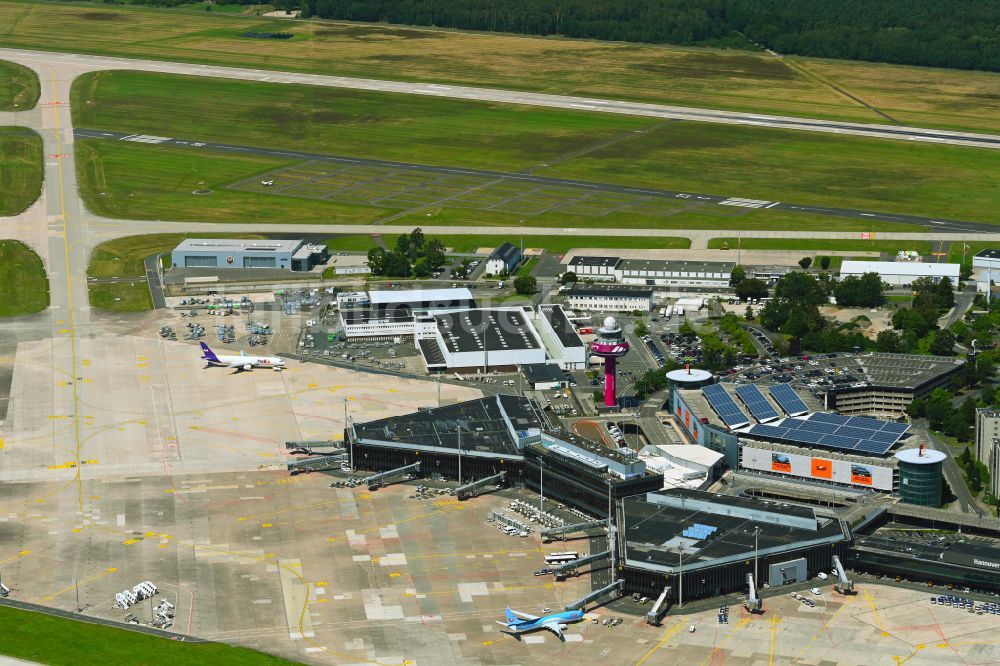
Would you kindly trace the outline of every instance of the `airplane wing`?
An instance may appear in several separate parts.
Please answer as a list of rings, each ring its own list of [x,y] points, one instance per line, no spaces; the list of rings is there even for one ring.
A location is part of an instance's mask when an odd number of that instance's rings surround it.
[[[511,614],[512,613],[517,616],[523,620],[531,621],[539,619],[539,616],[537,616],[526,613],[511,610]]]
[[[545,622],[540,625],[541,627],[551,631],[557,635],[561,640],[564,638],[561,626],[558,620],[553,619]]]

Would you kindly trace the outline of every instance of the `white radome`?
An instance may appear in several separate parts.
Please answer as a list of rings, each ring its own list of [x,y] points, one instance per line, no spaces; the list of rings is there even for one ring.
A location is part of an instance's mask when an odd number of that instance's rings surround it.
[[[603,328],[610,330],[617,328],[617,322],[615,318],[611,316],[605,318],[603,324]]]

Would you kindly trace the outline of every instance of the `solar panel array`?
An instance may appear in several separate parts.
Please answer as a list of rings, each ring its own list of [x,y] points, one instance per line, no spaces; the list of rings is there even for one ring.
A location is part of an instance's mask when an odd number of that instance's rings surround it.
[[[811,446],[817,446],[867,455],[875,455],[884,456],[898,441],[909,428],[909,425],[864,417],[854,417],[825,413],[814,413],[807,419],[786,418],[779,423],[772,425],[756,424],[746,432],[751,435]]]
[[[722,385],[718,384],[712,384],[701,389],[704,395],[712,407],[723,420],[728,427],[735,428],[747,425],[751,422],[749,419]]]
[[[787,384],[778,384],[769,387],[769,392],[782,409],[790,416],[796,416],[808,413],[809,409],[792,388]]]
[[[712,534],[717,531],[718,528],[697,523],[695,523],[690,527],[686,528],[682,533],[682,536],[698,540],[703,540],[708,538]]]
[[[736,388],[736,393],[744,402],[754,418],[763,423],[767,421],[779,418],[779,414],[768,401],[756,385],[751,384],[749,385],[742,385]]]

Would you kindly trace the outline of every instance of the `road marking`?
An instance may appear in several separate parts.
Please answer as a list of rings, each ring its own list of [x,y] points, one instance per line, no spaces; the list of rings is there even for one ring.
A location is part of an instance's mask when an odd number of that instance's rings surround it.
[[[65,593],[90,583],[103,577],[111,574],[117,571],[117,568],[113,567],[107,569],[100,573],[87,579],[81,580],[58,591],[45,596],[41,598],[41,601],[51,601]]]
[[[680,629],[683,625],[683,621],[677,621],[679,622],[665,632],[664,636],[636,663],[636,666],[640,666],[664,644],[672,638]]]

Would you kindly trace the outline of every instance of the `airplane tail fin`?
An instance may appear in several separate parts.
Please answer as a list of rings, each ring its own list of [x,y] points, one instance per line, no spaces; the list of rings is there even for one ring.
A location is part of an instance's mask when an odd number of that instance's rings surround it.
[[[505,616],[508,624],[513,623],[518,623],[519,619],[513,612],[509,607],[505,609]]]
[[[200,345],[203,352],[203,359],[215,362],[219,362],[219,360],[215,353],[211,350],[205,342],[200,342]]]

